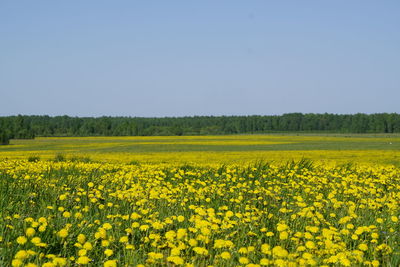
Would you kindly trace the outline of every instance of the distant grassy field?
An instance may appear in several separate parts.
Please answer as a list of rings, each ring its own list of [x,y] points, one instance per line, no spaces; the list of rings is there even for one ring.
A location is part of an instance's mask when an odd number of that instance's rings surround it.
[[[59,138],[37,138],[33,140],[12,140],[10,146],[0,146],[0,158],[8,158],[12,159],[36,156],[42,159],[53,159],[58,153],[68,157],[86,157],[98,161],[116,161],[129,162],[134,161],[150,163],[192,162],[201,163],[240,163],[261,160],[271,161],[294,160],[302,158],[308,158],[318,161],[351,162],[367,162],[400,165],[400,135],[332,135],[241,135],[219,136],[185,136],[179,137],[173,136],[167,137],[163,136],[153,137],[81,137]]]

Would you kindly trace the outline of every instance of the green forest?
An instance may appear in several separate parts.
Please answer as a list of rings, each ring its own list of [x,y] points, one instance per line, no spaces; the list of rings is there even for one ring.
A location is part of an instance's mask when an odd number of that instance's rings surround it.
[[[315,114],[289,113],[284,115],[252,116],[205,116],[183,117],[147,118],[139,117],[83,117],[23,115],[0,117],[0,144],[8,144],[10,139],[29,139],[39,136],[51,137],[56,136],[122,136],[201,135],[242,134],[290,132],[318,132],[341,133],[400,133],[400,114],[394,113],[364,114],[351,114],[347,115],[337,114]]]

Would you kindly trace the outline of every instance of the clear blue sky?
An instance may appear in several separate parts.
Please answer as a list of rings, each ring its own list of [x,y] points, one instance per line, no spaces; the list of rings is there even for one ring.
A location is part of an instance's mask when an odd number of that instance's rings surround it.
[[[2,0],[0,4],[0,115],[25,114],[37,114],[83,116],[163,116],[280,114],[289,112],[318,113],[353,113],[400,112],[400,1],[337,0],[333,1],[206,1],[89,1],[26,1]]]

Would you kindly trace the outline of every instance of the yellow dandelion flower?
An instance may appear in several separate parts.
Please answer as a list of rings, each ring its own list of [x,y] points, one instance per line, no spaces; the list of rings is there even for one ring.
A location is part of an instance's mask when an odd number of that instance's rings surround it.
[[[78,255],[80,256],[84,256],[87,255],[87,250],[85,249],[81,249],[78,251]]]
[[[102,227],[103,228],[107,230],[108,230],[112,229],[112,225],[109,223],[104,223]]]
[[[272,253],[274,257],[279,257],[284,258],[288,256],[288,254],[289,254],[287,250],[280,246],[276,246],[272,249]]]
[[[288,235],[289,235],[287,231],[283,231],[281,232],[280,232],[279,236],[280,240],[284,240],[288,239]]]
[[[80,264],[85,265],[90,263],[91,259],[89,257],[85,256],[83,256],[79,257],[76,261],[77,264]]]
[[[358,248],[363,251],[367,251],[368,249],[368,245],[364,243],[363,243],[359,245]]]
[[[90,249],[91,251],[93,247],[91,243],[89,242],[85,242],[85,245],[84,243],[83,248],[89,251]]]
[[[124,236],[120,238],[119,241],[121,243],[127,243],[129,241],[128,236]]]
[[[19,267],[23,266],[23,261],[20,259],[13,259],[11,263],[11,266],[14,267]]]
[[[113,250],[109,249],[106,249],[104,252],[104,254],[108,257],[109,257],[114,254]]]
[[[373,260],[371,263],[371,264],[373,267],[377,267],[380,266],[380,262],[377,260]]]
[[[16,240],[17,243],[21,245],[23,245],[27,242],[27,238],[24,236],[19,236]]]
[[[249,263],[249,259],[246,257],[240,257],[239,259],[239,263],[244,264],[248,264]]]
[[[77,240],[80,244],[84,244],[86,240],[86,236],[83,234],[79,234],[77,238]]]
[[[34,237],[31,239],[31,243],[36,245],[40,243],[41,243],[41,238],[39,237]]]
[[[117,267],[117,260],[109,260],[105,261],[103,266],[106,267]]]
[[[36,232],[34,228],[27,228],[25,232],[26,236],[30,237],[35,235]]]
[[[231,254],[228,252],[222,252],[220,255],[221,258],[226,260],[231,258]]]
[[[167,261],[171,262],[177,265],[181,265],[184,264],[184,260],[181,257],[177,256],[169,256],[168,258],[167,256]]]
[[[315,243],[312,241],[308,241],[305,243],[305,247],[309,249],[315,249],[316,247]]]
[[[271,237],[274,236],[274,233],[270,231],[265,234],[267,237]]]
[[[264,254],[271,254],[270,248],[271,250],[271,248],[269,244],[263,244],[261,247],[261,252]]]
[[[66,238],[68,235],[68,230],[64,228],[62,229],[58,232],[58,236],[62,238]]]
[[[20,250],[15,254],[14,258],[16,259],[20,259],[23,260],[28,258],[29,257],[29,253],[25,250]]]

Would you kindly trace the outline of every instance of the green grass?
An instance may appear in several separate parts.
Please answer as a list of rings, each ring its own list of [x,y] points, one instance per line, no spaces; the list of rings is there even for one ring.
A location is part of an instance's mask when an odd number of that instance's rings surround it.
[[[166,162],[233,163],[231,162],[241,163],[258,160],[276,161],[309,158],[316,160],[343,162],[367,162],[400,165],[400,135],[396,134],[354,134],[350,135],[346,134],[267,134],[263,135],[241,135],[209,136],[133,137],[75,137],[53,138],[37,138],[33,140],[12,140],[10,145],[0,147],[0,158],[29,158],[33,159],[38,158],[42,160],[55,160],[57,155],[63,155],[66,159],[83,158],[96,161],[151,162],[155,163]]]
[[[250,135],[203,137],[165,137],[155,139],[151,137],[139,137],[135,138],[131,137],[93,137],[59,138],[40,138],[32,140],[12,140],[10,145],[6,146],[0,146],[0,152],[13,151],[17,152],[26,151],[32,152],[37,151],[54,151],[58,153],[68,153],[72,152],[89,153],[94,153],[126,152],[131,153],[154,152],[204,151],[253,151],[308,150],[400,150],[400,135],[356,135],[351,135]],[[227,144],[221,144],[211,145],[207,143],[211,141],[223,142],[227,140]],[[278,142],[275,144],[263,144],[263,142]],[[260,142],[257,144],[246,144],[246,142]],[[233,141],[238,142],[233,145],[229,143]]]

